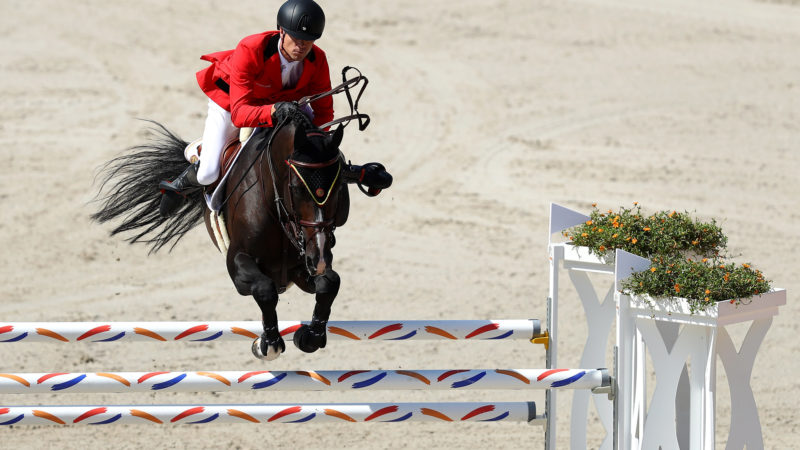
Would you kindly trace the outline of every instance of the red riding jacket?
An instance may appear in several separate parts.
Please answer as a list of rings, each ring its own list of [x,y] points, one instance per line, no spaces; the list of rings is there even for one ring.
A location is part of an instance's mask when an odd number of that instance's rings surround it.
[[[272,127],[271,106],[275,103],[283,101],[296,101],[305,96],[317,94],[331,89],[329,69],[325,53],[315,45],[303,62],[303,72],[295,87],[290,89],[283,89],[282,84],[279,50],[278,48],[280,36],[278,31],[270,31],[245,37],[239,44],[236,49],[218,52],[202,56],[201,59],[211,62],[211,66],[198,72],[196,76],[199,84],[204,93],[221,107],[231,112],[232,123],[237,127]],[[317,127],[333,119],[333,98],[329,96],[310,103],[315,112],[313,122]]]

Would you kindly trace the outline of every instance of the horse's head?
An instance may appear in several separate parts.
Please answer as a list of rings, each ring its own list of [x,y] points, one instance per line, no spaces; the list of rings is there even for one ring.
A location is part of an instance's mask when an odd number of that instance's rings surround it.
[[[341,225],[348,212],[349,204],[344,200],[346,187],[341,178],[344,161],[339,149],[343,134],[343,128],[338,128],[334,133],[329,134],[315,128],[307,129],[301,125],[295,128],[293,150],[287,160],[289,172],[285,195],[290,215],[294,216],[299,242],[305,253],[305,262],[310,275],[321,275],[332,266],[332,248],[335,242],[333,233],[336,226]]]

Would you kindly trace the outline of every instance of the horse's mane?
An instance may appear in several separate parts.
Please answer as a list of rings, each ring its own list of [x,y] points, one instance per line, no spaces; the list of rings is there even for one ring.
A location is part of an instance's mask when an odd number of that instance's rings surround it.
[[[294,125],[296,129],[313,130],[318,128],[312,123],[310,118],[294,103],[288,103],[281,106],[276,112],[272,123],[277,127],[282,122],[288,119],[288,123]]]

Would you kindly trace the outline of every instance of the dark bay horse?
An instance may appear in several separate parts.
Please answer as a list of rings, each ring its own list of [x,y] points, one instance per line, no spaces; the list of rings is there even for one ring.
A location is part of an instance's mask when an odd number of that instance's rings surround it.
[[[262,312],[263,334],[253,342],[253,353],[260,358],[270,360],[277,358],[286,348],[279,331],[276,309],[279,294],[292,284],[317,297],[311,321],[294,332],[294,344],[304,352],[313,352],[326,346],[326,326],[341,280],[332,267],[335,228],[344,224],[348,217],[349,201],[347,186],[340,177],[345,161],[339,149],[343,134],[343,126],[331,133],[317,129],[296,107],[285,109],[274,130],[260,129],[247,142],[224,187],[227,199],[220,213],[226,220],[230,240],[227,252],[227,270],[238,292],[254,298]],[[148,243],[153,253],[166,245],[173,245],[204,218],[211,238],[216,242],[209,215],[202,192],[191,193],[175,215],[166,218],[159,215],[158,181],[173,178],[185,168],[184,149],[187,143],[159,124],[154,123],[154,139],[112,160],[102,168],[101,207],[91,218],[100,222],[121,218],[122,222],[111,233],[134,232],[128,241]]]

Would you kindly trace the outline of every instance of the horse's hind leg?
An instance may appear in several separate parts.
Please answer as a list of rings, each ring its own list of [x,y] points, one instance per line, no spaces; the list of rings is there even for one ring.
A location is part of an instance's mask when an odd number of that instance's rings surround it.
[[[293,340],[295,346],[305,352],[310,353],[326,346],[327,337],[326,332],[326,328],[330,315],[332,305],[338,293],[340,283],[340,279],[337,273],[332,270],[327,270],[322,274],[315,277],[314,281],[316,300],[314,311],[310,325],[303,325],[295,332]]]
[[[262,312],[263,334],[253,342],[253,353],[258,359],[275,360],[285,349],[285,345],[278,328],[278,319],[276,309],[278,301],[278,294],[276,286],[272,279],[262,272],[252,257],[245,253],[237,253],[229,262],[229,268],[236,289],[242,295],[252,295]]]

